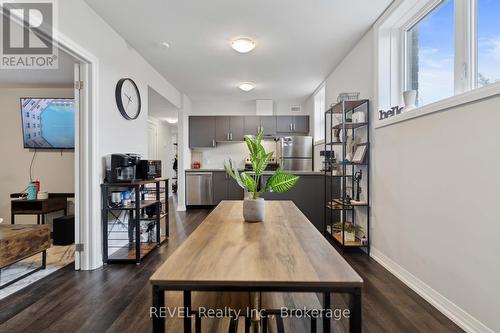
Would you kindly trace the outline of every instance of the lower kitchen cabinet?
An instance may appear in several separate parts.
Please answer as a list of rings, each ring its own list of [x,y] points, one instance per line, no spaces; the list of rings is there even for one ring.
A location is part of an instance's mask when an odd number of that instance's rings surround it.
[[[235,180],[230,177],[223,171],[213,172],[214,190],[214,204],[217,205],[223,200],[243,200],[244,196],[244,190],[239,186]]]
[[[319,174],[315,175],[299,175],[300,178],[294,187],[290,190],[284,193],[265,193],[261,196],[267,200],[291,200],[314,225],[321,233],[324,229],[325,197],[325,179],[323,174]],[[334,191],[339,191],[340,187],[340,183],[336,184],[334,183]],[[263,185],[270,176],[265,175],[263,178]]]

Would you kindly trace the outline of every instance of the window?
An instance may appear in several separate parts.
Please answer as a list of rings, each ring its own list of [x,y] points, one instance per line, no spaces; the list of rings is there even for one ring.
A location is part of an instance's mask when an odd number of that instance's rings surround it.
[[[479,87],[500,81],[500,22],[499,18],[500,10],[500,1],[496,0],[477,0],[477,19],[476,17],[477,27],[477,86]]]
[[[325,85],[323,84],[317,91],[314,95],[314,139],[315,143],[325,139],[325,118],[326,96]]]
[[[417,90],[417,105],[424,105],[452,96],[454,92],[454,4],[452,0],[447,0],[442,2],[410,28],[406,32],[406,90]]]
[[[425,109],[426,113],[461,103],[469,102],[500,93],[500,0],[405,0],[396,2],[375,26],[377,42],[377,55],[380,63],[377,71],[379,108],[388,109],[396,105],[403,106],[403,91],[408,90],[417,90],[417,106],[433,105]],[[476,93],[471,91],[492,84],[492,89],[482,89]],[[460,94],[460,98],[448,98]],[[445,100],[443,103],[433,103]],[[408,115],[403,118],[413,117]]]

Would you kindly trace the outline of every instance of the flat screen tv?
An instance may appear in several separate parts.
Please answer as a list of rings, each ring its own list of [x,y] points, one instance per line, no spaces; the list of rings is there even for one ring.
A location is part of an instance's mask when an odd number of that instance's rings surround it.
[[[26,97],[20,99],[21,107],[24,148],[37,149],[74,149],[75,139],[75,116],[74,99],[60,98],[36,98]]]

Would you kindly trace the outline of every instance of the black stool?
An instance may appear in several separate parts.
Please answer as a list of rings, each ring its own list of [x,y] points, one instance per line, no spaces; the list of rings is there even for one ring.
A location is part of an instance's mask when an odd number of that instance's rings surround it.
[[[62,216],[64,217],[55,218],[53,221],[53,245],[69,245],[74,243],[75,239],[75,230],[74,215]]]

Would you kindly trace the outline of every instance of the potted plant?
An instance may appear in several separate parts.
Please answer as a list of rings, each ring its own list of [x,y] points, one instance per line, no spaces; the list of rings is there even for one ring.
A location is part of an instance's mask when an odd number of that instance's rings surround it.
[[[344,240],[347,242],[354,242],[356,239],[356,234],[357,234],[363,231],[363,228],[359,225],[354,225],[354,224],[350,222],[346,222],[344,225],[344,230],[342,230],[343,226],[341,222],[340,222],[333,224],[333,228],[337,230],[340,234],[340,237],[342,237],[342,233],[344,233]]]
[[[262,129],[255,137],[249,136],[245,136],[245,141],[248,147],[252,167],[251,171],[240,173],[237,169],[235,163],[230,159],[225,165],[225,169],[228,175],[234,179],[240,187],[251,193],[251,198],[244,198],[243,209],[243,215],[246,222],[263,222],[265,214],[265,200],[259,196],[264,192],[286,192],[295,185],[299,178],[298,176],[283,172],[278,169],[274,173],[266,182],[264,186],[260,186],[261,178],[267,166],[273,155],[273,152],[267,153],[261,143],[263,135]]]

